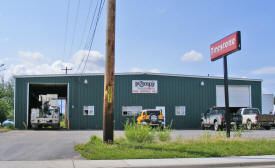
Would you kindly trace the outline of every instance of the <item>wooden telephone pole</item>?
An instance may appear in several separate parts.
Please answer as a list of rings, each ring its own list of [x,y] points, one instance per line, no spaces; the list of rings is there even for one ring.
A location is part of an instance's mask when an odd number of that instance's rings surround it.
[[[114,94],[114,85],[115,53],[115,14],[116,0],[108,0],[107,3],[107,20],[106,41],[106,56],[105,65],[104,86],[104,92],[103,113],[103,141],[106,143],[113,143],[113,133],[114,125],[113,120],[114,116],[113,112]]]

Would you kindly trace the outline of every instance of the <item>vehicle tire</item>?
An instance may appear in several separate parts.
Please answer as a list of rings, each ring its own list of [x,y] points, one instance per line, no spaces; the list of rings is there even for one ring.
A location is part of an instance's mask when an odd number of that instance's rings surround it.
[[[264,126],[265,131],[266,130],[270,130],[272,128],[269,126]]]
[[[214,123],[214,130],[217,131],[218,131],[220,127],[219,126],[217,121],[215,122]]]
[[[246,126],[247,130],[251,130],[252,128],[252,123],[249,119],[246,124]]]

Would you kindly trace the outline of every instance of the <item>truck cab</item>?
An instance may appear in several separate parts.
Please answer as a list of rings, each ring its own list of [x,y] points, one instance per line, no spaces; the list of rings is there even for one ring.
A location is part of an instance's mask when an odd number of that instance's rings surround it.
[[[201,128],[204,129],[208,127],[213,127],[215,131],[221,130],[225,128],[226,127],[225,118],[225,108],[223,107],[215,107],[208,109],[206,112],[201,114]],[[234,111],[233,113],[231,109],[230,115],[231,125],[237,125],[237,127],[240,127],[242,123],[242,116]]]

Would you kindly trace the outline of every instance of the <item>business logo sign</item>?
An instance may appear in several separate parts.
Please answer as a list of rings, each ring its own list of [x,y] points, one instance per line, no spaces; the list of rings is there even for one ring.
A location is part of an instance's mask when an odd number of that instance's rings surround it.
[[[230,54],[241,49],[241,40],[240,31],[238,31],[216,42],[210,46],[210,51],[211,61],[214,61],[222,57]]]
[[[157,80],[132,80],[132,93],[157,93],[158,91],[158,87]]]

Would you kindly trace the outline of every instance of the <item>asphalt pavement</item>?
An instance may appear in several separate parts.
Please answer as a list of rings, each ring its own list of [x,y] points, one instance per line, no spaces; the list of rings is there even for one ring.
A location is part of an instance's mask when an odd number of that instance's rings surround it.
[[[0,133],[0,161],[29,161],[52,160],[79,160],[83,159],[73,148],[76,144],[88,142],[91,135],[96,135],[102,138],[102,131],[96,131],[92,130],[84,131],[70,131],[62,130],[58,131],[50,130],[39,131],[29,130],[15,130],[4,133]],[[173,140],[180,138],[184,139],[197,138],[201,136],[207,132],[202,130],[176,130],[171,133]],[[266,131],[266,130],[245,131],[242,136],[245,138],[275,138],[275,129]],[[115,138],[119,137],[124,136],[124,131],[115,131]],[[211,134],[217,134],[219,133],[209,130],[211,131],[206,131]]]

